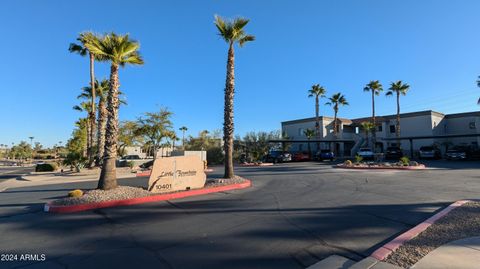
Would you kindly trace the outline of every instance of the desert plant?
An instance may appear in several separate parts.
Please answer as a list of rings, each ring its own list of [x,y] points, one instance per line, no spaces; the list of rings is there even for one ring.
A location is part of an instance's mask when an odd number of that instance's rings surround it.
[[[361,155],[356,155],[355,158],[355,163],[358,164],[362,162],[363,161],[363,157],[359,156]]]
[[[35,172],[52,172],[56,170],[57,170],[58,167],[57,164],[53,163],[46,163],[42,164],[37,164],[35,168]]]
[[[349,166],[353,165],[352,164],[352,161],[350,160],[346,160],[344,163],[344,165]]]
[[[83,196],[83,191],[79,189],[74,189],[76,190],[73,190],[68,193],[68,197],[77,198]]]
[[[65,166],[66,165],[67,165],[75,169],[76,172],[80,172],[80,170],[87,164],[87,160],[89,160],[80,154],[81,153],[75,152],[69,152],[63,162]]]
[[[404,156],[405,157],[401,157],[399,161],[403,166],[408,166],[410,161],[410,159],[408,157]]]

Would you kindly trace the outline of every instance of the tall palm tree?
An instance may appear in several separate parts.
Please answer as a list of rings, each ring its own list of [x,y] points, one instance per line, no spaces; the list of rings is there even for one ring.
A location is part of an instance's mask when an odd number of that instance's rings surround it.
[[[319,99],[325,97],[326,92],[325,88],[324,88],[318,84],[314,85],[312,85],[311,89],[307,92],[309,93],[308,97],[315,97],[315,130],[316,138],[320,140],[320,131],[319,110]],[[319,148],[319,142],[317,142],[317,151]]]
[[[218,16],[215,16],[215,24],[219,32],[219,35],[228,43],[229,47],[228,51],[227,68],[224,104],[224,140],[225,162],[225,169],[224,178],[234,178],[233,165],[233,144],[234,124],[233,117],[234,95],[235,88],[234,85],[235,80],[234,77],[234,44],[237,43],[242,47],[247,42],[255,40],[254,36],[246,34],[243,28],[248,24],[249,20],[242,18],[236,18],[232,20],[226,20]]]
[[[99,39],[94,40],[86,44],[87,49],[96,55],[98,55],[111,63],[110,72],[110,83],[107,101],[107,115],[105,149],[101,174],[99,179],[98,188],[105,190],[112,189],[117,186],[116,173],[117,141],[118,133],[119,86],[119,68],[128,64],[137,65],[142,65],[144,62],[138,51],[140,47],[139,43],[130,39],[128,35],[118,35],[114,33],[110,33]]]
[[[364,87],[364,91],[367,92],[371,92],[372,104],[372,121],[373,127],[372,131],[373,145],[373,149],[375,152],[376,142],[376,128],[375,107],[375,96],[378,96],[383,89],[381,82],[377,80],[375,81],[371,81]]]
[[[479,88],[480,86],[480,76],[478,76],[477,85]],[[480,97],[477,101],[477,104],[480,104]]]
[[[325,104],[333,106],[334,112],[334,129],[333,131],[335,140],[337,137],[337,128],[338,130],[337,123],[337,118],[339,107],[340,106],[349,105],[349,104],[346,99],[345,96],[340,93],[337,93],[332,95],[332,96],[327,99],[331,100]],[[336,156],[337,153],[336,146],[335,145],[333,150]]]
[[[307,143],[309,156],[311,157],[311,151],[310,142],[311,138],[315,136],[315,131],[311,129],[306,129],[305,131],[304,129],[304,134],[307,138],[308,142]]]
[[[367,139],[367,144],[369,147],[369,135],[370,131],[375,132],[375,126],[372,122],[366,121],[360,123],[361,128],[364,130],[366,139]]]
[[[94,158],[94,154],[93,150],[95,138],[95,130],[96,126],[95,119],[95,109],[96,96],[95,85],[94,64],[94,60],[101,61],[105,59],[101,56],[96,54],[87,48],[87,44],[91,44],[100,38],[99,36],[91,32],[85,32],[80,34],[77,40],[80,43],[71,43],[69,47],[69,52],[76,53],[82,56],[86,56],[88,53],[90,64],[90,86],[92,90],[90,98],[91,104],[91,109],[89,113],[90,120],[90,144],[87,149],[89,162],[89,168],[93,165]]]
[[[396,96],[397,106],[396,133],[396,137],[399,138],[400,136],[400,95],[406,95],[410,87],[408,84],[404,83],[400,80],[396,82],[392,82],[386,94],[386,96],[391,96],[395,94]],[[400,144],[400,142],[398,139],[397,143]]]
[[[185,151],[185,132],[189,129],[185,126],[183,126],[178,129],[181,131],[182,131],[182,147]]]

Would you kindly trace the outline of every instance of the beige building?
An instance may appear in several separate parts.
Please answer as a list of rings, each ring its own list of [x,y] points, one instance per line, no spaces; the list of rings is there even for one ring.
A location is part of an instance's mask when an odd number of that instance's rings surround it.
[[[405,154],[415,153],[422,146],[430,146],[435,145],[444,151],[447,147],[457,145],[478,147],[480,140],[479,132],[480,124],[480,112],[472,112],[453,114],[444,114],[430,110],[410,113],[404,113],[400,115],[400,145]],[[360,124],[364,121],[371,121],[371,117],[352,119],[338,118],[338,132],[336,139],[333,134],[333,117],[320,116],[320,141],[326,141],[318,143],[319,149],[329,149],[335,145],[338,156],[354,156],[360,147],[373,147],[371,136],[368,140]],[[396,133],[396,115],[376,116],[376,132],[377,142],[375,148],[377,152],[384,152],[388,146],[397,146]],[[308,140],[303,132],[307,129],[315,130],[315,117],[282,122],[282,132],[288,135],[289,140]],[[307,150],[307,143],[298,142],[291,145],[290,150],[296,152]],[[317,144],[314,140],[311,144],[312,150],[317,150]],[[342,142],[331,142],[338,139]]]

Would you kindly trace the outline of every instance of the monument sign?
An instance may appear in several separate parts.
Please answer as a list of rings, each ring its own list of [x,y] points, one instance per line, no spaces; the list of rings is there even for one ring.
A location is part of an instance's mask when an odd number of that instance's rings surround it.
[[[206,175],[204,171],[204,165],[199,156],[180,156],[178,157],[172,157],[155,159],[149,181],[149,191],[157,193],[163,193],[183,190],[196,189],[204,187],[206,180]]]

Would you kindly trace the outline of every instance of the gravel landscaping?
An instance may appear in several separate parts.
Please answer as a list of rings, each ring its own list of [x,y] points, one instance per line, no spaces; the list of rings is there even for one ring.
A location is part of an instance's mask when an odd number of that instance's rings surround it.
[[[106,191],[97,189],[85,191],[81,197],[67,197],[52,201],[52,205],[74,205],[92,203],[136,198],[150,196],[160,194],[150,192],[143,188],[126,186],[120,186],[114,189]],[[236,176],[232,179],[207,179],[206,183],[204,188],[209,188],[228,185],[243,183],[247,180],[239,176]]]
[[[395,265],[407,268],[413,265],[430,252],[440,246],[449,242],[467,237],[480,236],[480,202],[469,202],[460,207],[453,210],[444,217],[437,221],[416,237],[410,240],[400,247],[386,258],[385,261]]]

